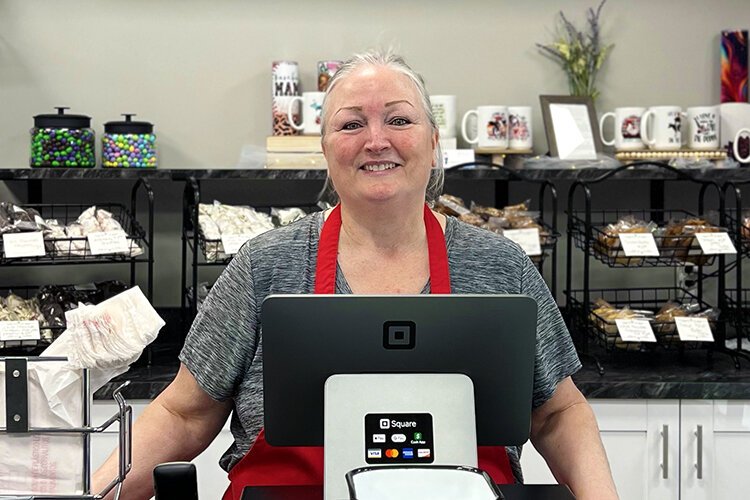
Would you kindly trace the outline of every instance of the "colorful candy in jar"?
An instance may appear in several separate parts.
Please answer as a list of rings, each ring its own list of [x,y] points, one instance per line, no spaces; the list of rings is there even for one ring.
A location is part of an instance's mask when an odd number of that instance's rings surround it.
[[[65,114],[66,107],[55,107],[59,111],[55,114],[43,114],[34,116],[34,126],[31,130],[31,146],[30,167],[92,167],[96,166],[95,153],[95,133],[90,127],[91,117],[84,115]]]
[[[131,121],[134,114],[123,114],[126,120],[109,122],[105,123],[105,133],[102,139],[102,167],[129,167],[152,168],[157,166],[155,141],[156,137],[153,133],[153,124],[146,122]]]

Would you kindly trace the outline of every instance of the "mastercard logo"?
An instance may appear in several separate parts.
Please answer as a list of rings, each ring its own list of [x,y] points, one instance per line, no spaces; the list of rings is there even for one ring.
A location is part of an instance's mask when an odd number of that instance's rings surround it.
[[[387,449],[385,452],[385,456],[388,458],[397,458],[399,455],[399,451],[396,449]]]

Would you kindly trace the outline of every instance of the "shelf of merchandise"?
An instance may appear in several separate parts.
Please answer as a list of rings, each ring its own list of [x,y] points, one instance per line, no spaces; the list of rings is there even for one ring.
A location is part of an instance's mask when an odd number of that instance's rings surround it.
[[[689,212],[682,210],[668,210],[660,206],[645,210],[595,210],[592,206],[592,187],[597,184],[637,168],[647,167],[665,170],[665,182],[684,181],[693,183],[700,187],[697,216],[706,214],[705,198],[709,191],[714,191],[718,200],[717,212],[723,222],[724,204],[723,192],[717,182],[700,178],[690,171],[680,170],[664,164],[644,162],[620,167],[586,180],[576,180],[570,187],[568,199],[568,223],[566,269],[566,313],[577,348],[582,357],[592,357],[603,376],[604,368],[598,356],[589,348],[592,341],[604,347],[604,356],[622,352],[641,353],[645,351],[660,353],[676,349],[682,356],[686,350],[697,349],[705,350],[708,365],[715,351],[732,355],[737,363],[736,353],[725,348],[726,322],[721,318],[712,324],[715,342],[677,342],[673,335],[665,343],[664,325],[651,324],[658,341],[650,346],[626,346],[609,325],[604,324],[593,313],[593,299],[601,295],[605,301],[609,297],[613,306],[620,308],[644,309],[654,313],[668,300],[687,299],[698,304],[702,310],[711,307],[704,293],[704,280],[710,276],[718,276],[718,290],[716,303],[722,304],[724,300],[724,256],[705,255],[694,241],[694,236],[683,235],[665,236],[657,234],[655,238],[660,254],[654,257],[625,257],[618,238],[604,235],[604,227],[628,213],[646,220],[653,220],[660,224],[675,216],[691,216]],[[677,267],[692,263],[698,270],[697,292],[688,294],[676,288],[626,288],[618,290],[593,290],[590,285],[592,260],[598,260],[607,268]],[[581,288],[574,287],[573,259],[576,253],[574,249],[584,257]],[[576,194],[583,193],[584,209],[575,210]],[[718,271],[706,272],[704,268],[714,265],[718,260]]]
[[[124,265],[130,268],[129,277],[131,286],[137,285],[137,269],[145,265],[147,286],[146,295],[151,302],[153,295],[153,285],[154,195],[152,187],[146,178],[138,177],[132,187],[130,207],[109,202],[80,204],[46,204],[36,203],[20,204],[21,208],[32,208],[38,211],[43,219],[57,219],[58,223],[66,225],[74,221],[86,209],[92,205],[110,212],[123,228],[127,235],[129,250],[127,254],[92,255],[86,237],[80,237],[45,240],[46,255],[37,257],[6,258],[0,242],[0,269],[21,266],[49,266],[72,265]],[[35,343],[27,342],[24,345],[10,348],[0,345],[0,354],[5,355],[21,354],[26,355],[39,354],[49,343],[43,340]],[[5,283],[2,288],[22,291],[28,296],[36,289],[46,284],[23,283],[13,286]],[[137,219],[139,195],[147,200],[147,224],[145,228]],[[142,254],[134,255],[136,246],[142,250]],[[62,332],[57,331],[52,334],[53,339]]]

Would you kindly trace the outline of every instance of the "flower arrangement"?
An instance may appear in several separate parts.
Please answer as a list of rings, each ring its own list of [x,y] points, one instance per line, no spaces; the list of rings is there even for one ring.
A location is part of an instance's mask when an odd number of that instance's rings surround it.
[[[536,44],[542,53],[560,64],[567,74],[570,93],[575,96],[591,96],[594,100],[600,94],[596,87],[596,76],[614,45],[602,45],[600,41],[599,15],[606,0],[602,0],[597,9],[589,8],[587,12],[587,32],[579,31],[574,24],[569,21],[561,10],[559,15],[562,26],[560,31],[558,41],[550,44]]]

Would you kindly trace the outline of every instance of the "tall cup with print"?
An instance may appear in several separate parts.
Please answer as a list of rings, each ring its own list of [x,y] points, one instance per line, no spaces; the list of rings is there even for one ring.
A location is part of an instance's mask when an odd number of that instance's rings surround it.
[[[687,108],[688,132],[688,147],[692,149],[701,150],[714,150],[719,147],[720,139],[720,125],[719,110],[718,106],[701,106]]]
[[[734,102],[732,103],[724,103],[719,106],[720,116],[720,148],[727,150],[727,154],[733,158],[737,159],[734,153],[734,144],[737,143],[737,148],[743,158],[750,153],[750,137],[737,133],[744,128],[750,128],[750,103]]]
[[[529,106],[508,106],[509,141],[508,148],[512,150],[531,150],[533,145],[532,130],[532,108]]]
[[[289,122],[294,129],[302,132],[306,135],[319,135],[321,132],[321,115],[322,105],[325,94],[324,92],[303,92],[302,96],[296,96],[291,99],[288,112],[288,118]],[[295,123],[293,113],[296,101],[300,101],[302,105],[302,124]]]
[[[646,110],[642,107],[617,107],[614,112],[608,112],[603,115],[600,120],[600,134],[602,143],[608,146],[613,146],[618,150],[634,150],[643,149],[645,145],[642,139],[641,132],[642,117]],[[614,130],[613,139],[609,142],[604,136],[605,123],[608,118],[613,118]]]
[[[685,143],[682,138],[682,122],[685,117],[685,113],[677,106],[658,106],[649,108],[643,115],[641,119],[641,136],[644,143],[653,149],[670,150],[679,150]],[[649,133],[649,123],[652,121],[651,131]]]
[[[507,149],[509,144],[508,135],[508,108],[504,106],[490,105],[485,106],[480,106],[473,110],[468,111],[463,117],[461,128],[463,139],[470,144],[475,144],[480,148],[492,148]],[[468,127],[470,116],[476,116],[476,136],[471,139],[468,134]]]
[[[431,109],[439,130],[439,135],[441,139],[452,138],[456,136],[456,95],[434,95],[430,97]]]

